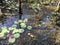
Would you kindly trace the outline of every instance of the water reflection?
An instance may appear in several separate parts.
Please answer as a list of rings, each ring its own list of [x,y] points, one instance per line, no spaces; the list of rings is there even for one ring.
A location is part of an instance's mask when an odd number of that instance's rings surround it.
[[[8,16],[4,22],[0,22],[0,26],[4,26],[3,25],[7,27],[11,27],[9,26],[13,25],[13,22],[19,19],[19,16],[9,16],[9,18]]]

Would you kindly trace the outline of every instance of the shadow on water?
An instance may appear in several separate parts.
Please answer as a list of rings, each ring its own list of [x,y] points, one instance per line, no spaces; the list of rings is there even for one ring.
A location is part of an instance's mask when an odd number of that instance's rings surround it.
[[[2,25],[9,27],[13,25],[14,21],[18,20],[19,19],[19,15],[15,16],[10,16],[6,17],[6,15],[4,18],[4,14],[1,18],[3,19],[0,19],[1,23],[0,21],[0,26],[4,26]],[[26,15],[22,15],[22,19],[29,17]],[[1,21],[2,20],[4,21]]]
[[[5,18],[7,19],[3,18],[5,20],[2,22],[0,22],[0,26],[5,25],[3,26],[11,27],[9,26],[13,25],[14,21],[18,20],[20,18],[17,16],[11,16],[7,17]],[[3,24],[2,25],[2,23],[3,23]]]

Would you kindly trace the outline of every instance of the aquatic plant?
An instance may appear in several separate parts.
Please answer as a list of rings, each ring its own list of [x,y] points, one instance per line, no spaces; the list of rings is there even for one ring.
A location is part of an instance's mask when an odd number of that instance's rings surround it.
[[[9,39],[7,40],[9,43],[13,43],[17,40],[16,39],[20,37],[21,33],[23,33],[26,27],[29,31],[30,30],[32,29],[32,26],[30,26],[26,25],[27,19],[23,19],[25,20],[19,20],[15,21],[13,25],[12,26],[8,28],[5,26],[0,27],[1,28],[0,31],[1,29],[0,34],[0,39]],[[17,28],[18,24],[20,26],[21,27]],[[6,38],[3,38],[4,37]]]

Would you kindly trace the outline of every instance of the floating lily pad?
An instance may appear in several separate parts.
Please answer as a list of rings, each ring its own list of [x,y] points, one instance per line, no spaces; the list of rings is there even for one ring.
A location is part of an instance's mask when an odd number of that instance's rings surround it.
[[[28,26],[27,29],[31,30],[32,28],[32,26]]]
[[[22,20],[18,20],[19,23],[22,23],[24,21]]]
[[[14,33],[14,38],[19,38],[20,36],[19,32],[18,34],[17,32],[15,35]]]
[[[17,27],[17,25],[13,25],[10,27],[15,28]]]
[[[22,23],[20,24],[21,28],[26,28],[26,24],[24,23]]]
[[[14,24],[18,24],[18,21],[15,21]]]
[[[15,38],[9,38],[8,42],[9,40],[9,43],[14,43],[15,42]]]
[[[10,32],[6,29],[2,30],[2,33],[8,33]]]
[[[19,33],[23,33],[24,31],[24,29],[19,29]]]
[[[4,37],[4,33],[0,33],[0,38]]]
[[[10,30],[11,30],[15,29],[12,27],[7,28]]]
[[[27,22],[28,20],[26,17],[23,21],[23,22]]]
[[[18,29],[14,29],[12,33],[14,34],[15,33],[19,32]]]

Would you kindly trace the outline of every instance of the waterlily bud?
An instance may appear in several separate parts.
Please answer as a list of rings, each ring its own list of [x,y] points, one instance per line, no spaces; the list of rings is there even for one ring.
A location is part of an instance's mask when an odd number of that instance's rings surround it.
[[[33,38],[34,36],[35,35],[31,35],[29,36]]]
[[[9,35],[9,38],[14,38],[14,35]]]

